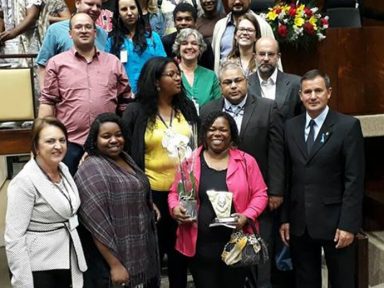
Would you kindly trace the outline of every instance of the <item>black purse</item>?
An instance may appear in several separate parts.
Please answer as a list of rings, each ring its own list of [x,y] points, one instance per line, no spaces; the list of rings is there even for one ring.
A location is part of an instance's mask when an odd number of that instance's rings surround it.
[[[254,221],[248,219],[248,223],[251,227],[253,231],[253,234],[246,234],[241,230],[235,231],[231,234],[231,238],[225,246],[221,255],[222,259],[228,266],[235,267],[246,267],[265,263],[269,259],[267,246],[266,246],[265,242],[257,232],[256,227]]]

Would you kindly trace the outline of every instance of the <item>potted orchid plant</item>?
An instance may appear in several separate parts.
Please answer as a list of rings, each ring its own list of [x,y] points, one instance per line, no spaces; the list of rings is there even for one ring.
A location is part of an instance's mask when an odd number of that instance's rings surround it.
[[[178,182],[177,189],[181,205],[187,210],[187,215],[189,215],[191,219],[197,219],[197,204],[196,195],[197,191],[196,186],[196,179],[193,173],[193,169],[195,161],[193,150],[198,147],[197,136],[197,126],[194,124],[190,126],[191,130],[190,137],[170,131],[164,135],[162,143],[163,147],[167,150],[169,156],[177,161],[178,171],[180,175],[179,184]]]

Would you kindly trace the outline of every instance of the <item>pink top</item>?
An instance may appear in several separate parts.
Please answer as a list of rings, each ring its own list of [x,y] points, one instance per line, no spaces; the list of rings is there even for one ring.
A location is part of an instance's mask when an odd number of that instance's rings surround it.
[[[98,115],[105,112],[110,112],[123,111],[129,101],[132,97],[131,90],[124,68],[118,58],[111,54],[103,52],[97,51],[92,61],[89,63],[73,48],[68,51],[59,54],[51,58],[46,67],[46,73],[43,87],[40,98],[40,103],[51,105],[55,106],[56,117],[63,122],[68,131],[69,141],[82,145],[84,144],[91,124]]]
[[[226,183],[229,191],[233,192],[233,202],[235,211],[253,220],[257,223],[256,218],[263,212],[267,205],[268,200],[266,192],[267,188],[255,159],[250,155],[238,149],[231,149],[229,152],[229,160],[226,178]],[[185,224],[179,225],[177,233],[176,248],[182,254],[190,257],[194,256],[196,251],[197,231],[197,222],[190,224]],[[171,216],[173,208],[179,205],[179,200],[177,190],[177,185],[180,175],[177,175],[168,196],[168,203]],[[194,152],[195,158],[194,173],[197,182],[195,187],[199,187],[200,174],[201,170],[200,155],[202,152],[202,147],[200,147]],[[252,234],[250,227],[247,231]]]

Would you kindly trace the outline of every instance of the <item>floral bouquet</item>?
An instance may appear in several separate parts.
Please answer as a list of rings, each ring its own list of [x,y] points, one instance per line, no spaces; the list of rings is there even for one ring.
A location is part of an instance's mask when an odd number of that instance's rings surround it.
[[[197,127],[194,123],[191,127],[190,137],[176,133],[172,130],[167,131],[164,135],[162,143],[163,146],[167,151],[170,157],[176,159],[178,166],[178,171],[180,174],[180,179],[177,188],[181,205],[187,210],[187,215],[189,215],[191,219],[197,219],[196,183],[196,179],[193,173],[194,162],[195,158],[192,151],[198,147],[197,136]]]
[[[292,3],[288,4],[281,2],[277,4],[273,7],[265,14],[262,15],[271,26],[276,39],[281,43],[289,43],[297,46],[301,45],[307,48],[316,41],[320,41],[326,38],[325,32],[328,27],[328,16],[322,17],[318,8],[310,4],[306,5],[300,3],[300,1],[292,1]]]

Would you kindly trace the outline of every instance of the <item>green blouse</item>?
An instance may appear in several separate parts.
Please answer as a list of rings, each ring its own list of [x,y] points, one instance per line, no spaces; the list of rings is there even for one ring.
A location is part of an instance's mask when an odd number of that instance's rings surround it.
[[[221,97],[221,91],[218,79],[213,71],[205,68],[201,66],[197,65],[194,74],[194,82],[192,87],[182,72],[182,82],[186,92],[187,96],[191,99],[197,102],[200,107],[213,100]]]

